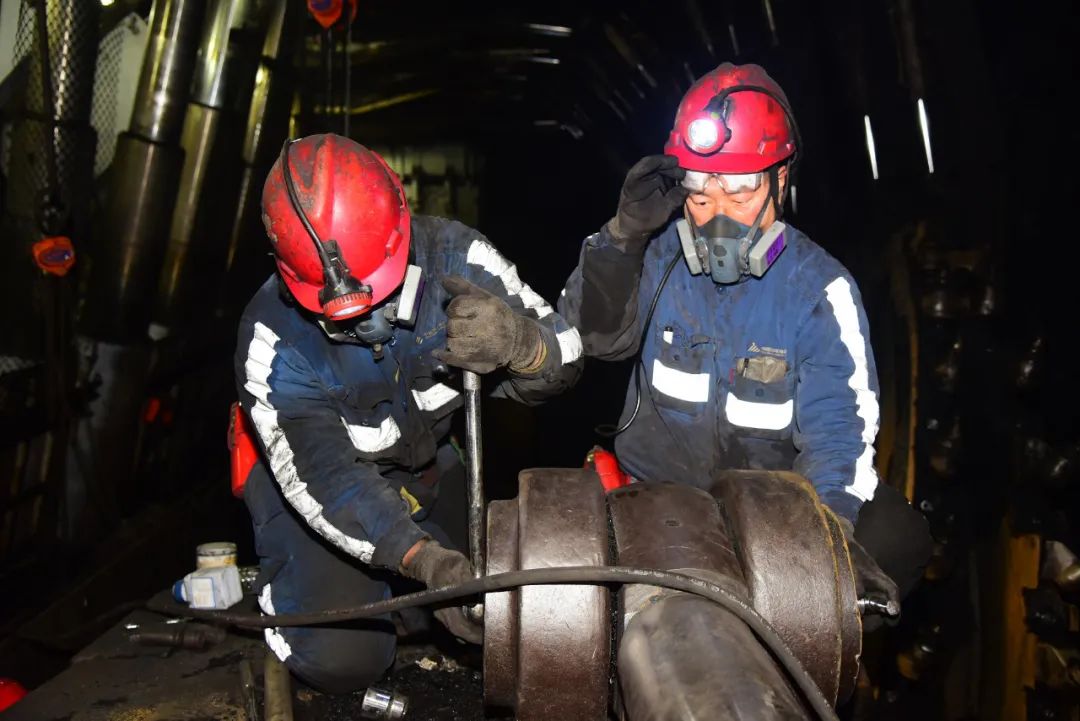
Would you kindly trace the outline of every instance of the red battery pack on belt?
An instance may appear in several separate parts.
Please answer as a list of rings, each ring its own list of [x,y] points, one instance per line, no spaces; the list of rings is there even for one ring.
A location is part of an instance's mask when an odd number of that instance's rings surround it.
[[[245,485],[252,469],[258,460],[258,450],[248,418],[238,402],[232,402],[230,409],[227,442],[230,455],[231,477],[231,487],[233,495],[238,498],[242,498]]]

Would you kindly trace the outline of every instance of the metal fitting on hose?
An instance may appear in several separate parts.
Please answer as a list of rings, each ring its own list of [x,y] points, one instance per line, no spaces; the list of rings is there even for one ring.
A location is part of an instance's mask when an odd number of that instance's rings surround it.
[[[360,713],[363,718],[379,721],[396,721],[403,718],[407,711],[408,703],[407,698],[399,694],[374,687],[369,687],[363,696]]]

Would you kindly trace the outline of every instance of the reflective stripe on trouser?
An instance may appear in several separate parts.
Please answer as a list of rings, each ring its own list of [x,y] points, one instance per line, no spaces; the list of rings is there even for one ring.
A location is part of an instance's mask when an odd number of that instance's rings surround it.
[[[266,584],[260,589],[260,604],[265,612],[277,614],[323,610],[371,603],[394,595],[389,583],[395,583],[395,590],[400,592],[419,590],[419,586],[396,589],[397,581],[411,582],[395,574],[374,570],[354,558],[350,558],[302,523],[298,514],[287,508],[278,488],[260,463],[252,474],[245,489],[245,501],[253,513],[256,547],[260,555]],[[325,692],[342,693],[364,688],[379,679],[393,662],[396,649],[396,630],[388,615],[338,628],[327,627],[272,628],[266,634],[267,643],[290,670],[306,683]],[[464,474],[460,467],[442,473],[438,499],[432,509],[432,515],[419,525],[446,546],[455,547],[440,524],[453,528],[454,535],[464,535]]]

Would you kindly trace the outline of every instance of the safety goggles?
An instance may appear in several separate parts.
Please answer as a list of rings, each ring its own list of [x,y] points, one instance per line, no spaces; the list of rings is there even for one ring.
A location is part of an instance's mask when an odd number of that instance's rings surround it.
[[[714,179],[718,185],[725,193],[732,194],[757,190],[763,183],[764,171],[760,172],[744,174],[725,174],[686,170],[681,186],[694,193],[704,193],[710,180]]]

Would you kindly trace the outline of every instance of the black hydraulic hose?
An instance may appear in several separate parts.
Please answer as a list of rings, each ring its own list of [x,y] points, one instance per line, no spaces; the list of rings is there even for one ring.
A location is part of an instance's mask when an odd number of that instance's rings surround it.
[[[794,654],[767,621],[740,597],[719,585],[688,575],[666,571],[628,567],[571,566],[514,571],[489,575],[453,586],[430,589],[358,606],[316,612],[284,614],[271,616],[257,613],[222,610],[193,609],[174,602],[150,602],[147,607],[157,612],[243,626],[263,628],[317,625],[368,618],[407,608],[438,603],[472,595],[501,591],[529,585],[570,584],[646,584],[690,593],[715,602],[745,622],[777,659],[803,694],[818,717],[824,721],[837,721],[837,716],[811,677]]]

